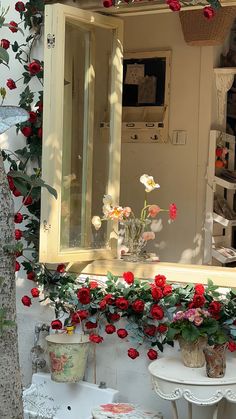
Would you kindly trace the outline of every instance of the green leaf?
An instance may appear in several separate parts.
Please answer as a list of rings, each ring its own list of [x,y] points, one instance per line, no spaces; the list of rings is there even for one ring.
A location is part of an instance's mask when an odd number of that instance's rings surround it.
[[[12,48],[13,52],[17,52],[19,47],[18,43],[15,41],[13,45],[12,43]]]
[[[20,191],[23,196],[26,196],[28,192],[27,182],[26,184],[25,182],[21,180],[23,179],[14,178],[14,184],[16,188]]]
[[[0,60],[1,60],[7,64],[9,63],[9,55],[7,51],[2,47],[0,45]]]

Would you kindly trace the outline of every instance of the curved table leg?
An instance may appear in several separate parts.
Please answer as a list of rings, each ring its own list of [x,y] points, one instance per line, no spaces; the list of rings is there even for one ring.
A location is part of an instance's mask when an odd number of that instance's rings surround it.
[[[188,402],[188,419],[192,419],[192,406],[191,402]]]
[[[218,402],[215,406],[215,409],[214,410],[212,419],[218,419],[218,412],[219,404]]]
[[[172,409],[173,419],[178,419],[178,413],[177,408],[176,401],[171,401]]]

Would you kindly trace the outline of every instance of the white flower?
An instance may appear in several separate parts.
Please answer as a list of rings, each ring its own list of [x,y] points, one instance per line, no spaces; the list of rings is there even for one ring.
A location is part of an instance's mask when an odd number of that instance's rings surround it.
[[[103,205],[102,209],[103,213],[105,216],[106,217],[108,217],[109,213],[111,212],[112,208],[110,205]]]
[[[146,192],[150,192],[154,190],[156,188],[160,188],[160,185],[155,183],[154,179],[153,177],[146,174],[143,174],[140,178],[140,182],[145,185],[145,190]]]
[[[112,197],[109,195],[104,195],[103,199],[103,203],[104,205],[108,205],[111,206],[113,201]]]
[[[100,217],[98,216],[93,216],[92,221],[92,223],[96,230],[99,230],[101,226],[102,222]]]

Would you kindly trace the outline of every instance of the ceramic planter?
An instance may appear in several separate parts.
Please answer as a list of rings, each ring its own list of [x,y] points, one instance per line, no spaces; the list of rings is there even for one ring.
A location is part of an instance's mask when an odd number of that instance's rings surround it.
[[[193,368],[199,368],[204,366],[205,362],[205,356],[203,350],[206,347],[207,343],[207,338],[201,337],[197,340],[198,341],[192,342],[187,341],[182,338],[178,339],[181,352],[182,359],[185,366]]]
[[[204,348],[204,352],[206,360],[206,372],[208,377],[213,378],[220,378],[224,377],[226,368],[226,351],[228,343],[220,345],[208,346]]]
[[[53,381],[62,382],[70,382],[72,383],[77,382],[83,379],[87,362],[88,355],[90,344],[88,335],[72,334],[74,335],[62,334],[54,334],[46,337],[50,362],[51,372],[51,377]]]

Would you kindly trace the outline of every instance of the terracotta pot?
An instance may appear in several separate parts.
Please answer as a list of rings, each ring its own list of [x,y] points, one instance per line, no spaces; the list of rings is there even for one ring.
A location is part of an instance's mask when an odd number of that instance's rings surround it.
[[[179,347],[180,345],[182,359],[185,366],[193,368],[199,368],[204,366],[205,362],[205,356],[203,350],[206,347],[207,343],[207,338],[201,337],[196,341],[194,342],[189,342],[184,339],[180,337],[178,340],[179,342]]]
[[[206,372],[208,377],[213,378],[219,378],[224,377],[226,368],[226,355],[227,343],[220,345],[208,346],[204,348],[204,352],[206,361]]]
[[[51,377],[53,381],[62,382],[77,382],[83,379],[87,362],[87,360],[90,344],[88,335],[72,334],[74,335],[62,334],[54,334],[46,337],[47,343],[50,362],[51,372]]]

